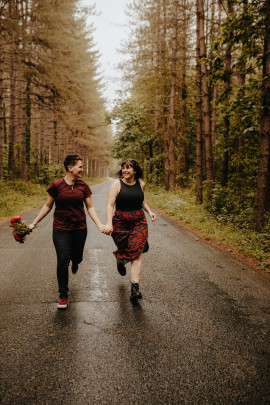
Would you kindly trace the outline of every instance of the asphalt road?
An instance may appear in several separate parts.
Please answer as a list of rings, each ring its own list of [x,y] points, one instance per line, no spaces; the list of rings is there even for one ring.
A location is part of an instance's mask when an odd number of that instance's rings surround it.
[[[0,227],[1,376],[1,404],[50,405],[155,404],[270,404],[270,338],[270,283],[252,270],[245,267],[232,258],[201,241],[188,231],[159,216],[155,223],[149,223],[149,237],[150,251],[143,256],[143,276],[140,284],[143,298],[137,306],[129,301],[130,288],[129,273],[124,278],[118,274],[113,254],[114,244],[111,238],[100,233],[90,219],[84,259],[76,275],[70,274],[70,303],[67,310],[57,310],[56,258],[52,240],[52,215],[49,214],[22,246],[16,243],[7,224]],[[105,223],[105,204],[109,182],[92,187],[94,204],[101,218]],[[35,218],[37,211],[22,215],[27,224]]]

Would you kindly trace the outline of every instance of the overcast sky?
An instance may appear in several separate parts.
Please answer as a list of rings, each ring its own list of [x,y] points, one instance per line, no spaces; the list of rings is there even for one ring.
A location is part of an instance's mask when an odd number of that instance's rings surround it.
[[[127,18],[125,15],[124,10],[127,0],[96,0],[96,10],[101,14],[98,16],[90,16],[90,21],[94,23],[96,30],[94,33],[94,37],[96,44],[96,48],[100,51],[101,55],[100,59],[101,67],[100,69],[107,87],[104,91],[103,95],[107,102],[107,107],[110,109],[114,100],[117,96],[117,89],[120,89],[121,85],[120,80],[120,73],[117,69],[117,66],[121,59],[121,55],[116,51],[120,46],[121,40],[125,39],[127,32],[126,22]],[[89,5],[93,4],[94,0],[83,0],[84,4]]]

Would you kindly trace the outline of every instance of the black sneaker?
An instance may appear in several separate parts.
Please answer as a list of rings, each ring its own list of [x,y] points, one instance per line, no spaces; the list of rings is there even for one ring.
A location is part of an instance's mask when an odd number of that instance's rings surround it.
[[[117,269],[119,273],[121,276],[125,276],[126,274],[126,269],[124,264],[117,261]]]
[[[71,269],[72,273],[75,274],[77,273],[78,269],[78,263],[76,263],[72,262]]]
[[[131,287],[131,293],[130,300],[137,300],[142,298],[142,295],[140,291],[139,290],[139,285],[138,283],[134,283],[134,285],[132,282]]]

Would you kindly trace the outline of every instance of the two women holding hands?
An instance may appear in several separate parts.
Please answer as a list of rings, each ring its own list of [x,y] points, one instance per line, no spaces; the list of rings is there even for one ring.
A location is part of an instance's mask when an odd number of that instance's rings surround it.
[[[153,222],[156,218],[144,200],[144,182],[139,180],[142,176],[141,168],[136,161],[129,159],[122,163],[119,173],[120,180],[116,180],[112,185],[109,192],[106,212],[107,216],[107,225],[102,225],[91,199],[92,192],[87,184],[82,180],[83,166],[82,158],[78,155],[68,155],[64,162],[66,173],[65,177],[55,180],[48,188],[48,199],[29,228],[33,229],[51,210],[55,202],[53,229],[53,241],[57,256],[57,276],[60,298],[58,305],[59,309],[67,308],[68,302],[68,268],[71,260],[71,271],[75,274],[83,258],[83,252],[87,234],[86,214],[84,208],[84,203],[89,215],[101,232],[112,236],[118,249],[114,252],[117,262],[117,269],[122,276],[126,274],[125,264],[131,261],[131,299],[137,299],[142,298],[139,288],[139,284],[142,267],[141,261],[142,253],[148,250],[147,236],[148,238],[147,224],[143,209],[148,212]],[[114,204],[116,204],[116,210],[113,216]]]

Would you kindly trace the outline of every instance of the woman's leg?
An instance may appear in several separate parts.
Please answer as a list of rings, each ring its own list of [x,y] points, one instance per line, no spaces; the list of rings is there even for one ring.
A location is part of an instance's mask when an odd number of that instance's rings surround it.
[[[131,261],[131,281],[133,284],[135,283],[139,284],[142,271],[142,254],[140,254],[135,260]]]
[[[131,293],[130,298],[132,301],[137,300],[142,298],[142,294],[139,290],[139,285],[142,269],[142,254],[140,254],[135,260],[131,261]]]
[[[78,264],[82,262],[83,258],[83,253],[86,239],[87,235],[87,230],[86,228],[84,229],[80,229],[72,231],[71,232],[72,243],[71,246],[71,261],[76,264]]]
[[[67,298],[69,289],[68,288],[68,268],[70,260],[71,250],[71,236],[69,231],[54,229],[53,232],[53,240],[56,251],[57,257],[57,275],[60,297],[61,298]]]

